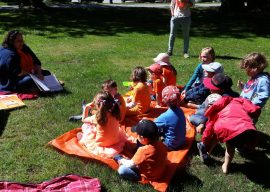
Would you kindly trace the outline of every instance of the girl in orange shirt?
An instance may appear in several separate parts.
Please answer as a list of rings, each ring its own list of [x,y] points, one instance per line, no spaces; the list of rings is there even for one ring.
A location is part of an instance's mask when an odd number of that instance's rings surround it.
[[[82,117],[82,122],[84,123],[82,126],[82,132],[77,135],[80,144],[84,145],[91,153],[97,155],[110,158],[122,151],[126,140],[125,134],[120,130],[119,119],[120,121],[120,111],[118,105],[110,93],[103,92],[98,93],[93,102],[86,105]],[[97,109],[96,114],[88,117],[89,110],[94,107]]]
[[[133,70],[132,75],[132,80],[134,85],[132,89],[131,94],[126,100],[127,111],[126,112],[126,116],[138,115],[146,113],[149,111],[151,102],[149,90],[148,86],[146,84],[147,78],[147,74],[146,70],[142,67],[137,67]]]

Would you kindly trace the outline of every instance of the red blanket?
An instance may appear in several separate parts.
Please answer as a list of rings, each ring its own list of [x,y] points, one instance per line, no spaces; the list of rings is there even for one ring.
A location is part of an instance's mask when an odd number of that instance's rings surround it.
[[[18,94],[17,95],[21,100],[32,99],[36,99],[38,97],[38,93],[34,92],[36,93],[19,93],[5,92],[0,92],[0,95],[14,94]]]
[[[100,192],[101,190],[101,186],[100,181],[96,178],[84,177],[76,175],[65,175],[67,176],[62,176],[54,179],[37,184],[28,184],[12,182],[0,182],[0,191],[3,192],[35,192],[45,191],[56,192],[90,192],[88,191],[95,192]]]

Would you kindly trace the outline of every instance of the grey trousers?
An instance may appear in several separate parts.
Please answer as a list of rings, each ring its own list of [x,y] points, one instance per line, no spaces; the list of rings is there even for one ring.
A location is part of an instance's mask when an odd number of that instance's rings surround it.
[[[189,45],[189,34],[191,22],[191,17],[172,17],[170,23],[170,33],[168,47],[168,51],[172,52],[174,47],[175,40],[178,28],[179,28],[181,24],[181,27],[183,35],[183,42],[184,44],[183,49],[183,53],[188,53]]]

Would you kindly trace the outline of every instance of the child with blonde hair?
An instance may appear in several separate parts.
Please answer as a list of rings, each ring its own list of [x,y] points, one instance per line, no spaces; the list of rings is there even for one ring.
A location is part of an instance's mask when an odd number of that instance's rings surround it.
[[[238,80],[238,85],[242,90],[240,96],[249,100],[254,104],[263,107],[266,103],[269,97],[270,93],[270,80],[269,73],[265,72],[264,73],[264,69],[268,67],[268,63],[265,57],[265,56],[260,53],[259,53],[254,52],[249,54],[243,59],[242,60],[240,64],[241,69],[244,69],[250,78],[245,84],[242,82]]]
[[[142,67],[135,67],[132,73],[132,78],[131,76],[134,85],[132,88],[131,95],[127,98],[126,103],[127,108],[126,115],[126,116],[130,116],[143,114],[149,111],[150,109],[151,98],[150,97],[149,89],[146,83],[147,79],[147,74],[146,70]]]
[[[94,101],[86,105],[82,117],[82,122],[84,123],[82,126],[82,131],[77,136],[80,144],[84,145],[91,153],[108,158],[120,153],[122,151],[126,141],[126,138],[123,132],[122,133],[119,125],[120,117],[120,111],[118,105],[110,93],[106,92],[101,92],[96,95]],[[89,110],[94,107],[97,109],[96,114],[88,117]]]
[[[211,63],[215,61],[215,53],[214,48],[210,47],[206,47],[202,49],[200,55],[199,54],[199,58],[201,62],[201,63],[198,64],[192,76],[186,85],[184,89],[185,92],[192,88],[197,86],[201,84],[203,82],[204,74],[204,70],[202,66],[203,65]]]

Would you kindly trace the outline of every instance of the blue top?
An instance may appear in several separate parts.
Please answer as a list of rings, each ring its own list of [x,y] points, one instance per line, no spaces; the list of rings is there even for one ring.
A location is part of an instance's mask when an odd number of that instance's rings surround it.
[[[0,91],[13,91],[17,89],[18,76],[21,72],[20,63],[20,58],[16,51],[12,48],[8,48],[0,47]],[[34,64],[37,65],[41,65],[40,61],[33,52],[27,45],[24,45],[22,51],[31,55]]]
[[[169,149],[174,150],[178,149],[180,147],[185,143],[186,131],[186,120],[183,111],[178,107],[175,108],[170,108],[165,112],[155,119],[154,123],[155,122],[158,128],[160,133],[163,135],[165,140],[164,143]]]
[[[254,104],[258,106],[263,107],[266,103],[269,97],[270,93],[270,78],[268,73],[263,72],[256,75],[256,76],[247,81],[247,83],[245,84],[240,96],[249,100]]]
[[[185,100],[188,101],[190,101],[201,104],[202,103],[204,102],[207,97],[211,93],[209,89],[205,87],[203,83],[202,83],[197,87],[195,87],[191,89],[186,92]]]
[[[201,84],[202,82],[202,80],[204,76],[203,70],[204,71],[202,67],[202,63],[199,63],[194,72],[192,76],[186,85],[184,89],[185,90],[187,91],[188,90],[193,87],[195,87],[192,85],[196,85],[194,86]]]
[[[18,75],[21,71],[20,64],[20,59],[16,52],[14,50],[7,48],[0,47],[0,91],[10,91],[14,89],[16,85],[16,79]]]

